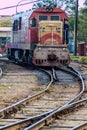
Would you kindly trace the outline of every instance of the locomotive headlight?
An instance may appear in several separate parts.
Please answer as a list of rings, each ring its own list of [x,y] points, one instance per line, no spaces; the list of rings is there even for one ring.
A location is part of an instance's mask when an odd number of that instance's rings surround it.
[[[40,52],[41,48],[41,47],[39,47],[38,49]]]
[[[45,32],[45,27],[43,27],[42,30],[42,32]]]
[[[56,28],[56,31],[59,32],[60,32],[60,28]]]
[[[64,51],[66,51],[66,48],[61,49]]]

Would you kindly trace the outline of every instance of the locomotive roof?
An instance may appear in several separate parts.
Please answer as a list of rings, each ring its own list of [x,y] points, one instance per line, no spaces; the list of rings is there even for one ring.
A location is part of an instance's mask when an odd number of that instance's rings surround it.
[[[36,12],[39,13],[46,13],[48,12],[47,11],[46,8],[41,7],[43,8],[39,8],[32,10],[34,9],[30,10],[29,10],[25,12],[21,12],[13,15],[13,19],[16,19],[20,17],[24,17],[28,18],[32,15],[31,14]],[[56,13],[64,15],[66,17],[68,17],[64,10],[63,10],[59,8],[54,8],[52,12],[49,12],[48,13],[52,13],[53,12],[54,13]]]
[[[55,8],[54,7],[53,12],[58,13],[65,13],[65,11],[59,8]],[[47,12],[46,8],[42,7],[43,8],[39,8],[34,11],[36,12]],[[49,11],[49,13],[50,13],[50,12]]]
[[[53,11],[51,12],[48,11],[48,13],[55,13],[65,16],[63,17],[68,17],[65,11],[59,8],[53,8]],[[41,13],[47,13],[47,12],[46,8],[39,8],[35,10],[34,11],[34,12]]]

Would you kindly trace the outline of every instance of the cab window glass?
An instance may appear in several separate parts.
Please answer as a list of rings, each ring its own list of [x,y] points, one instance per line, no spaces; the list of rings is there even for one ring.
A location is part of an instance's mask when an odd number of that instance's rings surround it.
[[[39,18],[40,22],[42,20],[48,20],[48,16],[42,15],[40,15]]]
[[[18,20],[14,20],[13,25],[13,31],[18,31],[19,21]]]
[[[32,18],[30,21],[30,26],[32,27],[36,27],[37,25],[37,23],[36,18]]]
[[[59,20],[59,16],[51,16],[51,20]]]

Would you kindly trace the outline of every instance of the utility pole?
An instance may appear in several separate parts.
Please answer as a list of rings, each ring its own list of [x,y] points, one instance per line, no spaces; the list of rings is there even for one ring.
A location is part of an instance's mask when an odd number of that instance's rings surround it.
[[[78,40],[77,36],[78,24],[78,0],[76,0],[75,7],[75,23],[74,36],[75,45],[74,46],[74,54],[76,57],[77,53],[77,38]]]

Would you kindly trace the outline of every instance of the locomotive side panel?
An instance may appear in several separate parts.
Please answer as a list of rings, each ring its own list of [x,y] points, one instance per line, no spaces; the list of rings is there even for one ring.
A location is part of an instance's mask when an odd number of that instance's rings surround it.
[[[13,25],[12,32],[12,43],[8,44],[8,58],[17,62],[28,62],[30,51],[30,37],[29,33],[30,34],[29,28],[29,24],[28,20],[29,22],[29,17],[30,17],[33,11],[30,11],[23,13],[24,12],[16,14],[13,16],[12,25]]]
[[[12,40],[11,47],[14,48],[19,48],[17,49],[21,48],[19,49],[27,48],[27,46],[29,47],[29,45],[27,45],[25,44],[29,44],[30,39],[29,32],[28,24],[28,20],[32,12],[30,12],[22,13],[24,12],[13,15],[12,26],[13,24],[12,33]],[[23,44],[23,48],[22,46]]]

